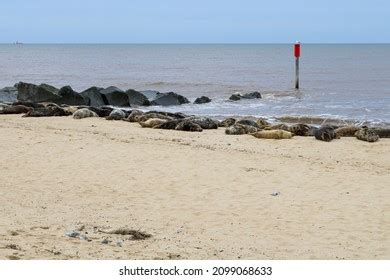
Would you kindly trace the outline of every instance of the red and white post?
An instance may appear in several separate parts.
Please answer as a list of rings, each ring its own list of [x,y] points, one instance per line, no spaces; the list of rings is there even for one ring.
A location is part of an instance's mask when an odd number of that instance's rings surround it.
[[[294,45],[294,55],[296,59],[296,65],[295,82],[295,88],[298,89],[299,89],[299,61],[301,50],[301,46],[300,42],[297,41]]]

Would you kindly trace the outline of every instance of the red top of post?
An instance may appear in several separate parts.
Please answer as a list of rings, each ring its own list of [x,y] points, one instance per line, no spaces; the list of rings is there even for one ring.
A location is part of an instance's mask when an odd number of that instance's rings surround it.
[[[300,56],[301,50],[300,46],[300,42],[296,42],[294,45],[294,54],[296,58],[299,58]]]

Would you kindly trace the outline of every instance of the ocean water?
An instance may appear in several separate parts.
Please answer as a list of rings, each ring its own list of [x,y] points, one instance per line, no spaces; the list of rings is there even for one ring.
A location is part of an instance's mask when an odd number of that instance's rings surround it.
[[[19,81],[51,84],[58,87],[70,85],[76,90],[81,91],[93,85],[103,87],[114,85],[123,89],[174,91],[187,97],[192,101],[203,94],[214,99],[210,104],[163,107],[168,111],[178,111],[186,113],[219,116],[258,116],[270,118],[285,116],[300,116],[333,118],[375,123],[390,123],[390,44],[303,44],[300,65],[300,90],[294,90],[295,64],[291,45],[283,44],[217,45],[32,45],[0,45],[0,87],[10,86]],[[263,99],[234,102],[226,101],[234,92],[260,91],[263,95]]]

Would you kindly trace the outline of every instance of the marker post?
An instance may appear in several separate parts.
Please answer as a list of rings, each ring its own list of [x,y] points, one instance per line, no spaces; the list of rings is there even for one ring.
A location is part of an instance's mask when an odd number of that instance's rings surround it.
[[[295,81],[295,88],[298,89],[299,89],[299,61],[301,49],[300,42],[296,42],[294,45],[294,55],[296,59],[296,64]]]

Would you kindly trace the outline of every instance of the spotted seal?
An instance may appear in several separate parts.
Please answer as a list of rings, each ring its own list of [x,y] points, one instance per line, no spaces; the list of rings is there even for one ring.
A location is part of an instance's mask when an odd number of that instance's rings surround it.
[[[108,120],[120,120],[124,119],[126,115],[125,112],[119,109],[115,109],[108,115],[110,116],[105,117],[107,121]]]
[[[375,142],[379,140],[379,137],[375,130],[367,127],[362,127],[362,129],[361,129],[355,133],[355,137],[360,140],[368,142]]]
[[[23,105],[12,105],[10,106],[3,106],[3,108],[4,109],[0,110],[0,114],[19,114],[26,113],[34,109],[32,107],[28,107]]]
[[[236,123],[236,119],[234,118],[228,118],[224,120],[219,123],[219,127],[229,127],[235,124]]]
[[[148,128],[152,128],[158,125],[160,125],[168,121],[164,119],[155,118],[151,118],[144,122],[140,122],[138,123],[142,126],[140,127]]]
[[[225,134],[230,135],[241,135],[245,134],[254,133],[258,131],[258,128],[249,125],[239,124],[241,123],[237,123],[225,129]]]
[[[179,122],[175,128],[175,130],[185,131],[196,132],[202,132],[203,129],[202,128],[199,124],[196,123],[191,120],[184,120],[180,122]]]
[[[339,137],[352,137],[356,135],[354,134],[362,128],[355,126],[346,126],[344,127],[340,127],[336,129],[335,130],[336,135]]]

